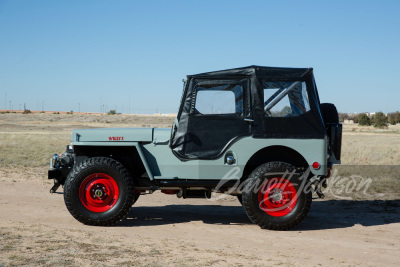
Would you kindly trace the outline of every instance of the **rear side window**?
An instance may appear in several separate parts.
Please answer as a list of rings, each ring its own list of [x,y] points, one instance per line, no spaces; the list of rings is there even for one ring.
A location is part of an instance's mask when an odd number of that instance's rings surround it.
[[[263,81],[264,102],[264,106],[265,116],[270,117],[292,117],[301,115],[310,110],[310,106],[307,91],[306,83],[301,81],[289,82],[277,82]]]
[[[217,85],[202,85],[197,87],[196,91],[195,114],[201,114],[205,115],[216,114],[232,114],[243,115],[243,89],[241,85],[235,84],[222,84]]]

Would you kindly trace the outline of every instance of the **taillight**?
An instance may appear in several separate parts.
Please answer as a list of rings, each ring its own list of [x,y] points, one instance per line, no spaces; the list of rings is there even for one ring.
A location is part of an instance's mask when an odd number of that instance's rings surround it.
[[[318,170],[320,168],[320,164],[318,162],[314,162],[312,165],[312,167],[316,170]]]

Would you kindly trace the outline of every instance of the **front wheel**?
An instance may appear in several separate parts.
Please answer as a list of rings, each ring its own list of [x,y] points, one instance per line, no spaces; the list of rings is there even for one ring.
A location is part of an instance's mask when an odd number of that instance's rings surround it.
[[[283,162],[272,162],[261,165],[252,172],[242,193],[243,205],[247,214],[252,221],[263,229],[278,230],[288,230],[298,225],[306,216],[309,212],[312,200],[312,195],[311,186],[308,181],[307,178],[296,172],[294,166]]]
[[[113,225],[125,217],[133,204],[137,200],[138,194],[135,194],[133,180],[126,168],[120,163],[112,159],[103,157],[95,157],[83,161],[73,169],[66,179],[64,190],[64,200],[67,208],[73,217],[84,224],[102,226]]]

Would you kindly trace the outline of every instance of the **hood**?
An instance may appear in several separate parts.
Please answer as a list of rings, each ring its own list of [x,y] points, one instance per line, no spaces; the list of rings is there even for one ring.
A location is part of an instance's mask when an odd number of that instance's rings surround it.
[[[100,129],[76,129],[72,130],[71,139],[72,144],[76,143],[74,144],[85,142],[153,142],[154,128],[104,128]]]

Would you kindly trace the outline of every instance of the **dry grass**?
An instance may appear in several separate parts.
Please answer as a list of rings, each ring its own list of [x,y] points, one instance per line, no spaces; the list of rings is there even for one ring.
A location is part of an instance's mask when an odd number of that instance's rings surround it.
[[[398,165],[400,162],[400,125],[391,126],[387,129],[377,129],[371,126],[369,127],[354,125],[344,125],[342,145],[342,164],[347,165]]]
[[[342,163],[346,165],[398,165],[400,162],[400,134],[383,134],[379,133],[375,134],[367,133],[352,133],[344,132],[342,142]]]
[[[81,114],[77,115],[61,114],[0,114],[0,162],[1,166],[27,167],[41,167],[48,166],[50,157],[55,153],[60,153],[65,151],[65,147],[70,143],[70,137],[71,129],[79,128],[126,127],[170,127],[174,117],[167,116],[121,115],[108,116],[106,115],[85,115]]]
[[[27,167],[42,167],[48,165],[49,159],[53,153],[65,151],[65,147],[68,142],[70,133],[64,132],[59,133],[33,132],[29,132],[25,133],[21,132],[16,132],[8,133],[0,132],[0,164],[3,166],[10,166],[8,165]]]
[[[354,125],[344,125],[342,144],[342,165],[337,165],[333,168],[336,170],[335,175],[330,181],[332,186],[327,188],[327,197],[333,197],[334,193],[340,193],[340,196],[355,199],[398,199],[400,195],[400,125],[390,126],[386,129],[377,129],[371,126],[369,127]],[[364,192],[365,186],[359,190],[346,190],[346,186],[350,187],[355,180],[359,185],[363,181],[370,181],[371,183],[366,192]]]

